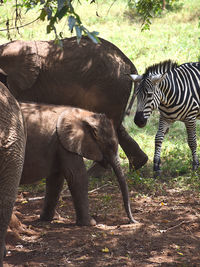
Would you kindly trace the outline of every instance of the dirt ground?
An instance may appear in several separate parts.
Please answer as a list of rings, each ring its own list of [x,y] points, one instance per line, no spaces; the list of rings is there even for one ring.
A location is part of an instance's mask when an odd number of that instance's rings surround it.
[[[135,266],[139,267],[148,266],[176,266],[181,267],[196,266],[200,266],[200,199],[199,194],[189,191],[181,191],[173,189],[169,189],[163,194],[158,194],[151,197],[143,196],[138,195],[136,191],[131,191],[131,205],[134,218],[139,222],[136,224],[127,224],[128,220],[122,205],[121,195],[117,186],[107,184],[89,193],[91,213],[98,223],[93,227],[79,227],[74,224],[75,220],[73,207],[70,195],[67,189],[64,190],[57,209],[58,214],[52,222],[41,222],[38,220],[43,201],[44,193],[37,193],[23,192],[19,193],[15,209],[15,213],[22,223],[18,228],[14,227],[15,231],[8,231],[7,246],[8,251],[4,266],[35,266],[65,266],[70,267],[75,266],[96,267],[105,266]]]

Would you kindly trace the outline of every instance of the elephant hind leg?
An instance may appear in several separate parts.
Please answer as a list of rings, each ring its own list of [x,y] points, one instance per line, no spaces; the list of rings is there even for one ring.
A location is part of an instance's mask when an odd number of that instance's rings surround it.
[[[40,216],[40,220],[45,221],[50,221],[53,219],[55,212],[56,207],[58,202],[61,191],[63,187],[64,181],[64,177],[58,172],[54,172],[49,175],[46,180],[46,191],[43,209],[41,214]]]

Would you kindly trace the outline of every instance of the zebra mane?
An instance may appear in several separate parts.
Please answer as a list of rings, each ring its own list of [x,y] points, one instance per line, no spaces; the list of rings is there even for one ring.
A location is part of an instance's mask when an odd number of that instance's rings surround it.
[[[167,60],[162,62],[161,62],[157,64],[155,64],[146,68],[144,75],[146,77],[147,77],[151,74],[163,74],[178,67],[178,64],[177,63],[172,61],[173,60]]]

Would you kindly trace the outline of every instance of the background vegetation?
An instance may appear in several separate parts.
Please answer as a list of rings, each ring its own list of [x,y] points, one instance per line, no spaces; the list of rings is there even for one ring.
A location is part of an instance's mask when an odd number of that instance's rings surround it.
[[[200,9],[199,0],[184,0],[176,1],[177,3],[172,10],[165,10],[157,15],[157,18],[153,19],[150,30],[141,31],[141,25],[142,21],[139,15],[123,0],[111,1],[104,1],[100,0],[92,5],[88,2],[84,1],[82,5],[76,4],[74,6],[84,25],[91,31],[98,31],[100,36],[110,41],[120,48],[134,63],[139,73],[143,73],[146,67],[152,64],[168,59],[176,61],[180,64],[185,62],[200,61],[200,28],[198,27],[200,14]],[[143,189],[157,190],[162,183],[162,188],[165,183],[172,184],[200,189],[198,173],[194,175],[191,170],[191,153],[188,147],[186,133],[184,125],[180,122],[176,122],[170,129],[163,144],[162,155],[162,182],[153,179],[152,164],[154,149],[154,138],[157,130],[158,122],[158,112],[155,112],[144,129],[140,129],[134,124],[133,120],[135,109],[134,105],[131,115],[125,118],[124,123],[129,132],[149,156],[149,161],[139,172],[133,173],[128,173],[128,163],[124,153],[120,148],[120,154],[123,166],[129,177],[129,183],[139,187],[142,185]],[[46,34],[46,28],[43,22],[38,21],[28,26],[19,29],[19,34],[16,30],[11,32],[12,39],[39,40],[48,40],[54,38],[54,33]],[[10,11],[11,5],[9,1],[6,5],[0,7],[0,28],[2,22],[6,20],[8,15],[11,19],[15,11],[13,8],[13,14]],[[22,17],[22,23],[24,24],[34,20],[39,12],[39,8],[28,12],[25,19]],[[61,32],[67,27],[68,23],[67,19],[59,23],[58,27]],[[0,31],[0,43],[7,42],[6,31]],[[197,136],[198,144],[200,144],[200,126],[198,122],[197,131]],[[69,37],[74,34],[69,31],[63,37]],[[200,150],[197,151],[200,159]]]

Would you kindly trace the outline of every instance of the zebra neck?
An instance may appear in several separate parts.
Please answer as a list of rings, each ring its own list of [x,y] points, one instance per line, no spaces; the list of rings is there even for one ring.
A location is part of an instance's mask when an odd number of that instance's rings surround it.
[[[163,106],[172,106],[174,102],[176,97],[175,98],[176,94],[174,88],[170,82],[169,81],[168,74],[165,79],[163,79],[159,85],[160,99],[160,105]]]

